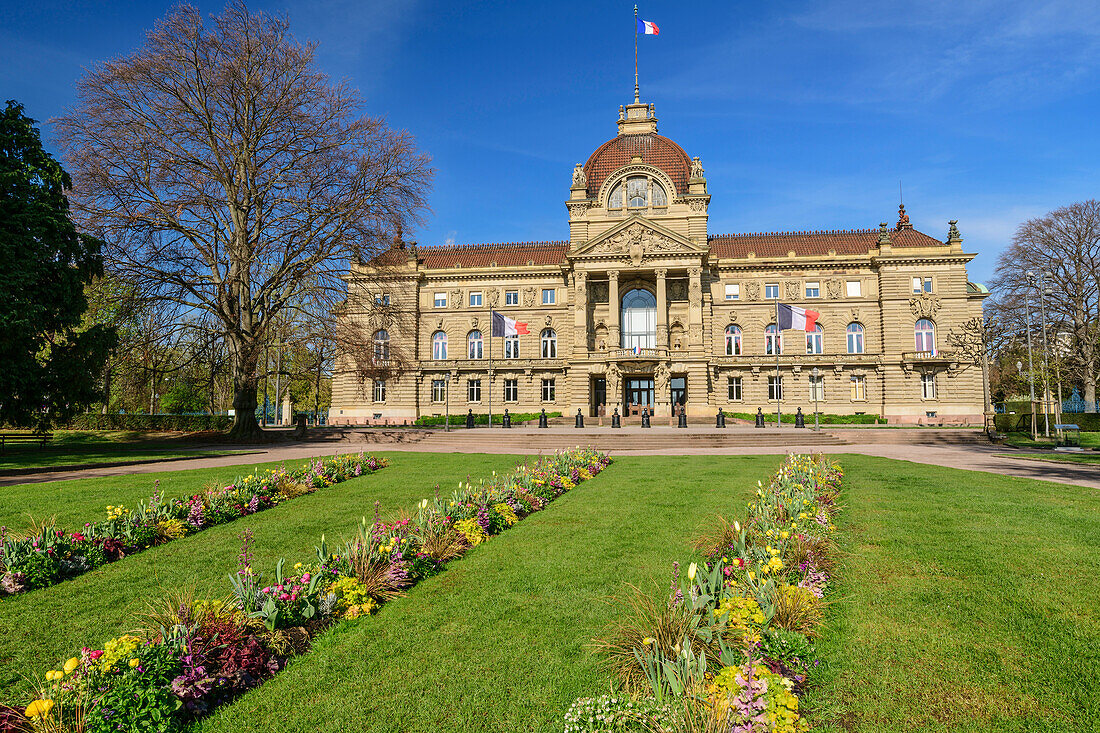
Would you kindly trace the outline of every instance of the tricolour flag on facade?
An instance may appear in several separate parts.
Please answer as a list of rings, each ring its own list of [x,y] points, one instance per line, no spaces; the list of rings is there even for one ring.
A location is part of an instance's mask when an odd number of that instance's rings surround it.
[[[816,322],[820,316],[819,312],[781,303],[778,306],[778,326],[780,330],[795,329],[811,332],[815,330]]]
[[[519,322],[500,313],[494,311],[492,315],[492,326],[491,335],[504,337],[529,334],[526,322]]]
[[[637,34],[654,35],[659,35],[659,28],[655,23],[638,19],[637,22]]]

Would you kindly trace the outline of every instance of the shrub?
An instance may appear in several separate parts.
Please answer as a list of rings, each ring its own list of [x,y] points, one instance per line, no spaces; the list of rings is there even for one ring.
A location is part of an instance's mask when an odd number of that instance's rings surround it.
[[[79,430],[125,430],[143,432],[178,431],[189,432],[215,431],[222,432],[227,431],[232,424],[233,418],[226,415],[154,415],[132,414],[98,414],[90,413],[74,417],[68,428]]]
[[[760,652],[766,659],[781,663],[791,669],[803,671],[812,659],[814,655],[814,646],[807,636],[801,633],[780,628],[770,628],[764,633],[761,643]]]
[[[156,644],[135,648],[132,641],[136,637],[121,637],[109,651],[105,650],[101,662],[110,654],[113,661],[105,672],[102,666],[99,673],[94,673],[88,686],[95,691],[85,719],[85,730],[89,733],[150,733],[168,733],[182,729],[176,714],[177,699],[171,692],[171,681],[181,672],[178,651],[166,645]]]
[[[447,416],[436,416],[422,416],[415,421],[414,425],[424,427],[432,427],[443,426],[447,421]],[[514,413],[510,412],[509,415],[513,423],[533,421],[539,419],[540,413]],[[460,427],[465,427],[467,415],[458,413],[450,416],[449,420],[451,428]],[[474,414],[474,425],[479,426],[485,426],[489,424],[489,415],[485,414]],[[493,425],[501,425],[503,421],[503,413],[493,413]],[[546,417],[550,418],[563,416],[561,412],[548,412]]]

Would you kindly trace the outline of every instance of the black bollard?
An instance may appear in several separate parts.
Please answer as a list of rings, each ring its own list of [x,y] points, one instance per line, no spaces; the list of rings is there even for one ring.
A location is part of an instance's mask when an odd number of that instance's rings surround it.
[[[803,415],[800,407],[798,407],[796,412],[795,419],[795,428],[805,428],[804,416]]]
[[[621,420],[620,416],[618,412],[618,408],[616,407],[613,412],[611,426],[613,428],[621,428]]]
[[[723,411],[720,408],[716,417],[716,428],[725,428],[725,416]]]
[[[502,420],[502,428],[511,428],[511,417],[507,409],[505,409]]]
[[[575,428],[584,428],[584,420],[581,408],[578,408],[577,414],[575,420]]]
[[[473,429],[475,426],[475,419],[471,408],[466,417],[466,429]]]
[[[546,413],[545,408],[542,408],[539,418],[538,428],[548,428],[548,422]]]
[[[678,428],[687,428],[688,426],[686,415],[686,411],[683,405],[680,405],[678,412]]]
[[[764,417],[762,413],[762,408],[758,407],[758,411],[755,417],[755,428],[764,428],[765,426]]]
[[[641,420],[641,428],[651,428],[649,411],[647,407],[643,409]]]

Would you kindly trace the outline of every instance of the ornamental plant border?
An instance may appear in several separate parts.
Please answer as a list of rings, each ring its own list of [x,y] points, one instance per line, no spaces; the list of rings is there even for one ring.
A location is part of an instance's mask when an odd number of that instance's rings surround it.
[[[385,467],[386,460],[359,453],[312,459],[305,467],[290,471],[283,467],[254,471],[223,487],[204,490],[185,498],[161,499],[158,479],[148,506],[143,501],[135,511],[119,506],[107,506],[107,520],[87,524],[78,532],[67,532],[52,524],[43,526],[29,536],[17,538],[8,535],[8,527],[0,527],[0,597],[49,587],[156,546],[268,509],[286,501]]]
[[[667,601],[654,601],[635,588],[633,616],[612,626],[594,644],[618,679],[619,693],[575,700],[564,716],[565,733],[726,730],[736,733],[798,733],[809,729],[797,706],[809,671],[816,666],[812,641],[824,619],[825,596],[836,562],[835,517],[843,475],[839,465],[822,457],[790,454],[765,485],[758,481],[755,499],[748,504],[744,525],[719,518],[718,529],[696,540],[695,547],[706,554],[703,564],[691,563],[684,579],[676,562]]]
[[[86,733],[118,731],[175,733],[276,674],[291,656],[307,652],[313,640],[340,619],[354,619],[377,611],[384,602],[402,594],[422,579],[440,572],[447,563],[501,532],[603,470],[612,461],[605,453],[580,448],[560,452],[474,486],[465,481],[448,498],[425,499],[395,522],[381,522],[376,501],[374,522],[361,521],[355,537],[332,552],[323,534],[314,561],[296,563],[291,573],[283,573],[284,560],[278,560],[271,583],[252,568],[251,533],[245,529],[238,571],[229,578],[234,592],[231,601],[198,600],[177,594],[169,598],[157,618],[159,625],[145,636],[125,635],[107,642],[102,649],[87,649],[46,673],[35,700],[22,709],[0,704],[0,730],[65,730],[75,720]]]

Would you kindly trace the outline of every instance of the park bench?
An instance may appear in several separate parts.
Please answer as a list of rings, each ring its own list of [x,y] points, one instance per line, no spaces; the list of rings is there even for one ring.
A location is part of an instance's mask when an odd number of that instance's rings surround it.
[[[52,433],[46,432],[37,433],[15,432],[0,433],[0,454],[4,453],[7,444],[12,443],[29,443],[38,442],[42,448],[53,439]]]

